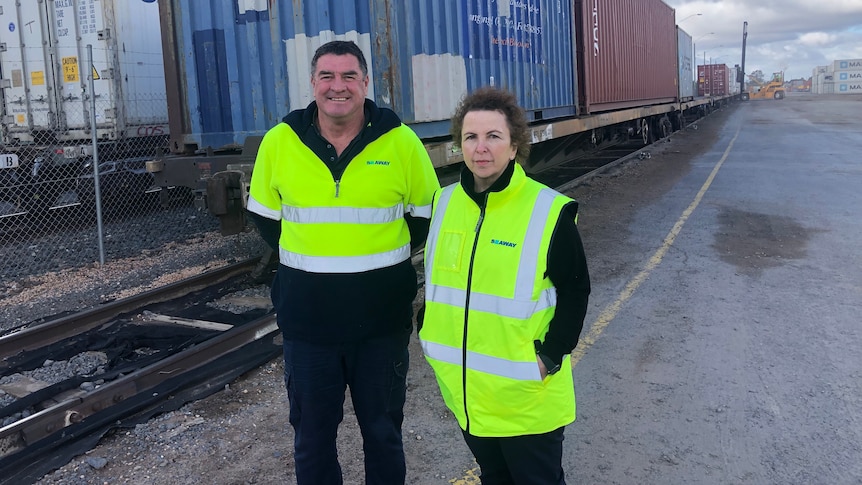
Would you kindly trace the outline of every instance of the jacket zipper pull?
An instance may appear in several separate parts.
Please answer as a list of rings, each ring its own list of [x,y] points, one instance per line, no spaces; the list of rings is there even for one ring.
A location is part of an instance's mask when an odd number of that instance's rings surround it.
[[[484,212],[483,210],[480,214],[479,218],[476,225],[475,232],[478,233],[482,224],[484,217]]]
[[[340,179],[335,181],[335,198],[337,198],[339,197],[340,187]]]

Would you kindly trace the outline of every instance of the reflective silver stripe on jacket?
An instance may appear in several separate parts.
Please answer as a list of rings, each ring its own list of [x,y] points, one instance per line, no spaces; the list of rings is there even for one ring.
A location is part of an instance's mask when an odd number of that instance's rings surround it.
[[[247,209],[252,212],[260,215],[269,219],[278,221],[281,217],[281,212],[278,210],[274,210],[267,207],[260,203],[250,196],[247,203]]]
[[[486,312],[509,318],[528,319],[534,314],[556,305],[556,292],[554,288],[545,289],[536,301],[532,301],[533,284],[537,269],[542,238],[550,209],[559,192],[544,187],[539,193],[534,204],[523,245],[522,255],[519,262],[514,298],[470,292],[470,310]],[[468,291],[434,284],[432,275],[426,283],[426,299],[435,302],[464,308]],[[428,242],[429,250],[425,267],[434,269],[433,260],[437,246],[437,236],[440,232],[443,216],[432,221]],[[454,192],[454,185],[443,188],[437,207],[438,214],[444,214]]]
[[[406,260],[410,257],[410,245],[408,244],[394,250],[370,255],[354,256],[310,256],[289,251],[279,246],[279,259],[281,263],[289,267],[315,273],[357,273],[392,266]]]
[[[375,224],[383,224],[393,222],[403,218],[404,212],[404,206],[400,204],[395,206],[384,208],[331,207],[297,207],[285,205],[282,208],[282,217],[289,222],[304,224],[326,223]]]
[[[432,212],[432,205],[430,204],[421,206],[417,206],[412,204],[408,204],[405,212],[410,214],[415,217],[430,219]]]
[[[542,381],[541,376],[536,359],[528,361],[513,361],[469,351],[466,354],[465,368],[493,375],[523,381]],[[462,366],[462,349],[422,340],[421,344],[425,355],[436,360],[459,366]]]

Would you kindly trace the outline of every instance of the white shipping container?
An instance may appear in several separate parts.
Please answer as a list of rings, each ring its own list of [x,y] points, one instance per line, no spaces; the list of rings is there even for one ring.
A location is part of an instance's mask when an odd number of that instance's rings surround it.
[[[848,71],[836,71],[832,73],[833,79],[836,83],[842,82],[853,83],[857,84],[862,83],[862,70]]]
[[[842,82],[837,81],[833,84],[835,85],[834,92],[837,94],[862,94],[862,81],[858,81]]]
[[[91,140],[90,124],[89,75],[94,77],[97,132],[100,140],[110,140],[168,134],[168,120],[158,4],[153,0],[69,0],[35,1],[0,0],[0,85],[3,89],[2,119],[5,144],[42,143],[41,135],[49,135],[62,142]],[[88,65],[87,45],[92,45],[93,63]]]
[[[832,65],[831,71],[847,71],[862,70],[862,59],[846,59],[842,60],[835,60]]]
[[[728,88],[730,95],[736,95],[740,94],[741,89],[740,84],[737,79],[740,69],[740,68],[736,66],[728,68]]]

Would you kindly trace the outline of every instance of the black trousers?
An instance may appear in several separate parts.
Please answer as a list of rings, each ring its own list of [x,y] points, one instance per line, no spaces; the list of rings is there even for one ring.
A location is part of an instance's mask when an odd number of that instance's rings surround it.
[[[565,485],[564,473],[562,467],[562,445],[564,437],[564,426],[548,433],[543,434],[496,438],[477,437],[462,431],[465,441],[480,467],[481,473],[480,477],[482,485]]]
[[[300,485],[341,485],[343,481],[337,452],[336,439],[339,426],[342,420],[346,388],[350,388],[350,393],[363,440],[366,485],[404,485],[406,469],[401,430],[406,393],[406,379],[409,363],[408,346],[410,331],[405,329],[403,333],[372,338],[349,344],[331,345],[317,344],[296,340],[284,339],[285,379],[290,404],[289,421],[296,432],[294,438],[296,482]]]

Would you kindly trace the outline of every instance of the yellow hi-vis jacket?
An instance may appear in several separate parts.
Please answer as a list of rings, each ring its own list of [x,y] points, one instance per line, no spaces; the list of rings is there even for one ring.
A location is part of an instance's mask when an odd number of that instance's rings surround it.
[[[476,437],[503,437],[545,433],[571,423],[575,418],[575,399],[570,356],[565,357],[560,371],[541,379],[534,341],[543,340],[555,311],[556,293],[550,280],[545,275],[551,238],[562,209],[571,199],[528,178],[517,164],[511,182],[504,190],[487,194],[486,210],[482,211],[458,183],[444,188],[435,199],[425,257],[425,319],[419,335],[426,358],[435,372],[443,399],[463,429]]]
[[[362,149],[350,162],[339,180],[334,180],[330,170],[285,122],[267,132],[260,146],[250,188],[248,207],[250,211],[281,222],[279,245],[279,262],[288,267],[314,273],[357,273],[392,266],[408,259],[410,255],[410,234],[403,215],[408,212],[419,217],[430,217],[430,198],[437,179],[430,163],[419,163],[429,159],[424,147],[409,127],[402,124],[385,133]]]

